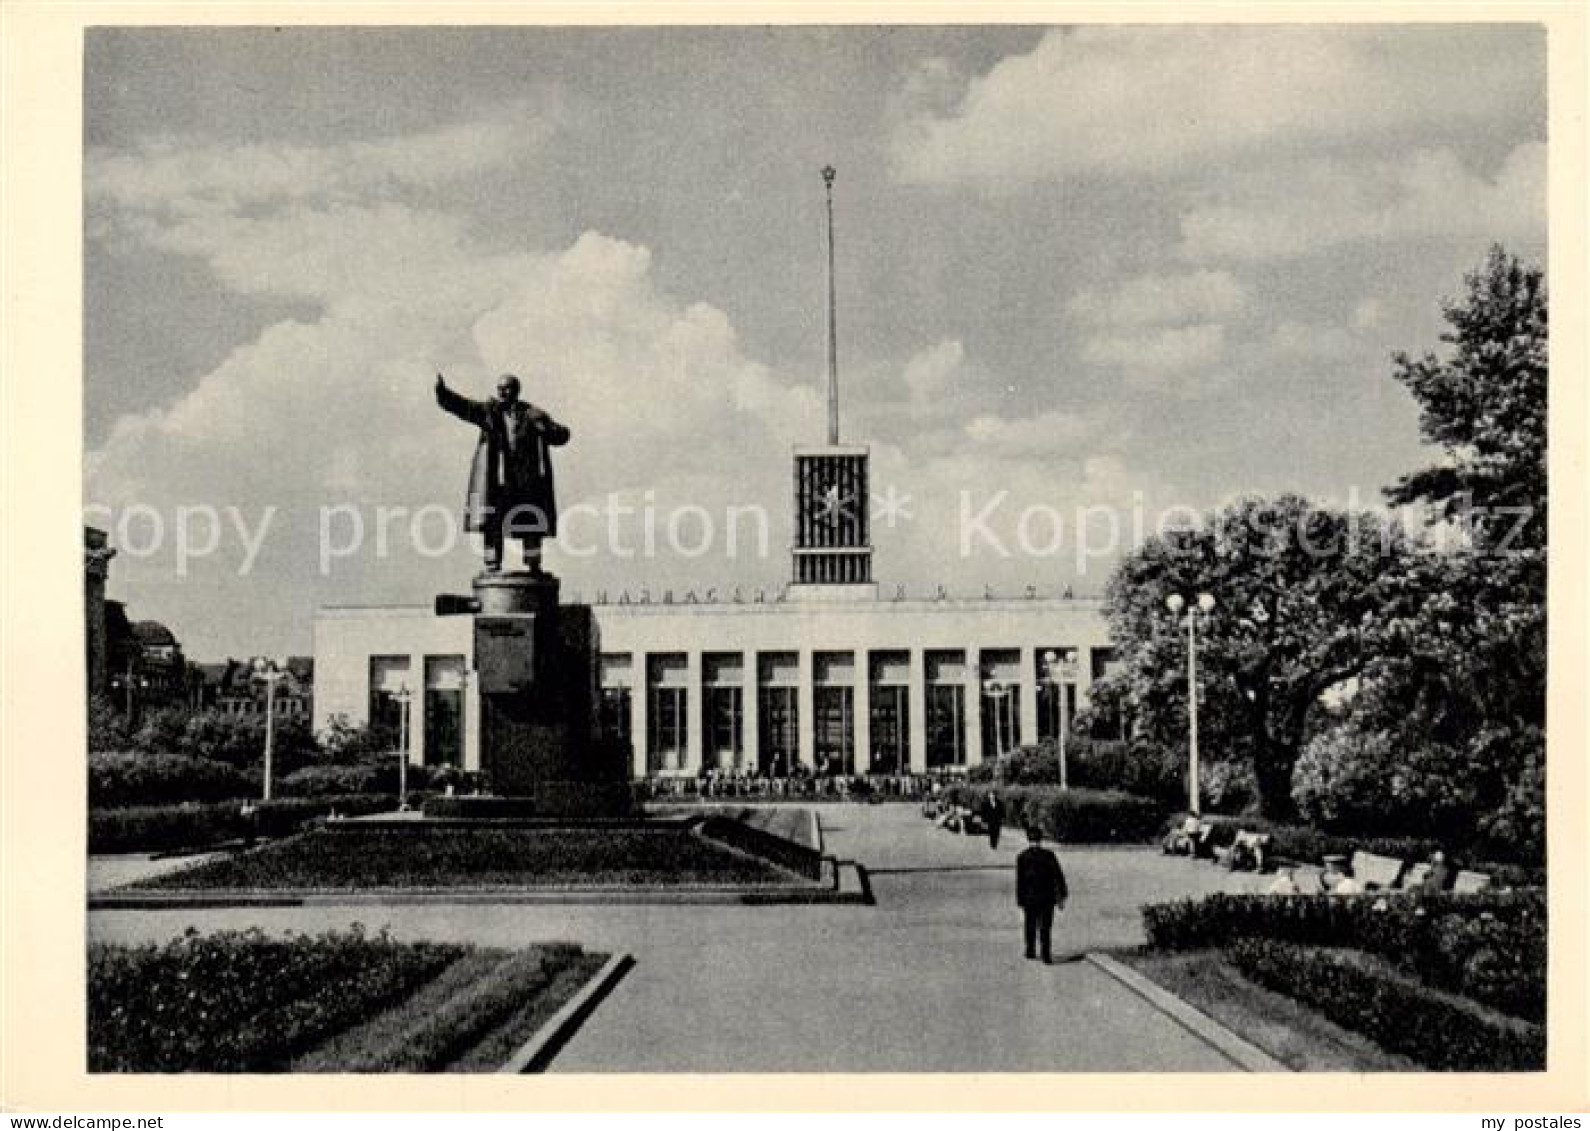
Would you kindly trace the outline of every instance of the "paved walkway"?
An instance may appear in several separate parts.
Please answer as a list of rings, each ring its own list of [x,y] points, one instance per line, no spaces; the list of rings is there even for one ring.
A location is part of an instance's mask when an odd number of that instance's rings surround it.
[[[1077,960],[1048,967],[1022,959],[1019,914],[1013,903],[1013,860],[1023,841],[1019,833],[991,852],[985,840],[938,831],[908,806],[835,805],[820,809],[828,849],[872,868],[878,906],[429,906],[188,910],[104,910],[90,913],[90,937],[127,940],[171,937],[187,926],[314,930],[361,921],[404,938],[461,939],[494,946],[566,938],[598,950],[627,950],[638,963],[557,1058],[554,1071],[1231,1071],[1231,1062],[1093,966]],[[1165,859],[1152,850],[1102,848],[1061,852],[1074,897],[1057,927],[1056,948],[1064,956],[1141,941],[1137,907],[1143,902],[1252,884],[1207,864]]]

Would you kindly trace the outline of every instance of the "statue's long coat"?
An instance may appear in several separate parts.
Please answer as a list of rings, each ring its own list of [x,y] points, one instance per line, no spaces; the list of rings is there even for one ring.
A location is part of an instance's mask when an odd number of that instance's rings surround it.
[[[557,532],[557,515],[550,447],[568,443],[570,431],[534,405],[520,400],[506,407],[495,401],[474,401],[443,387],[436,388],[437,403],[447,412],[481,429],[473,458],[465,506],[465,530],[485,531],[489,520],[503,521],[516,506],[537,508],[511,517],[521,529],[532,529],[537,515],[544,516],[544,536],[553,538]]]

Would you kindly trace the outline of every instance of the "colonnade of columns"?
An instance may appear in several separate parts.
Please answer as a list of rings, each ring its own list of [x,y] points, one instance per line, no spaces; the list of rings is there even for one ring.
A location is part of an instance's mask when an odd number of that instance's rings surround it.
[[[909,773],[928,771],[929,655],[960,657],[962,689],[962,739],[966,765],[981,763],[984,750],[983,699],[986,661],[997,658],[1008,670],[1010,657],[1016,656],[1017,679],[1000,681],[1015,690],[1017,707],[1002,725],[1028,744],[1040,735],[1040,689],[1052,679],[1043,661],[1047,649],[1029,645],[1017,648],[969,646],[959,649],[924,648],[844,651],[805,648],[784,653],[796,656],[797,762],[816,770],[819,752],[818,686],[843,686],[851,689],[850,724],[855,773],[866,774],[872,770],[874,697],[879,688],[904,686],[907,717],[905,731]],[[693,775],[720,765],[716,751],[706,750],[709,733],[708,687],[704,679],[706,652],[699,651],[638,653],[630,657],[629,719],[635,777],[648,777],[660,772]],[[684,661],[685,732],[683,750],[667,752],[653,749],[653,659],[664,655]],[[738,756],[727,759],[727,768],[754,772],[763,763],[760,691],[764,686],[757,652],[731,653],[713,650],[711,656],[737,655],[740,695]],[[1074,655],[1073,673],[1064,680],[1076,688],[1079,702],[1092,683],[1092,655],[1088,646],[1057,646],[1053,649]],[[818,657],[849,656],[848,676],[841,682],[819,683]],[[883,684],[872,681],[873,660],[884,656],[905,659],[903,684],[896,675]]]

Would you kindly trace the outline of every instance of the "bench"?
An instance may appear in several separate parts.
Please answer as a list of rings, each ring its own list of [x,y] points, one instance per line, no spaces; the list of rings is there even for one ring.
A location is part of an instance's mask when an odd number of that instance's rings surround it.
[[[1394,888],[1404,869],[1404,862],[1400,859],[1356,850],[1351,858],[1351,875],[1365,891]]]
[[[1396,888],[1402,891],[1413,891],[1421,889],[1431,874],[1432,866],[1427,862],[1420,862],[1411,865],[1407,868],[1397,883]]]

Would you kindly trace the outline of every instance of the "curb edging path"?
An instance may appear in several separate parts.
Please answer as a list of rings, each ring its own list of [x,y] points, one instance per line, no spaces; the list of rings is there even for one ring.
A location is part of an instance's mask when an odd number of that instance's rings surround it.
[[[529,1038],[510,1059],[497,1070],[498,1074],[521,1074],[542,1072],[588,1017],[635,963],[631,955],[622,953],[611,956],[594,976]]]
[[[1194,1035],[1213,1047],[1242,1070],[1251,1073],[1275,1073],[1292,1071],[1288,1066],[1270,1055],[1163,987],[1105,954],[1090,952],[1085,957],[1087,961],[1138,995]]]

